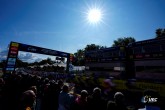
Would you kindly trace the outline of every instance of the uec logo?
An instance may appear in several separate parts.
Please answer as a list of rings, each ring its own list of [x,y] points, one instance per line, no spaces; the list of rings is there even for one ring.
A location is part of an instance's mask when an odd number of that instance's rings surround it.
[[[157,102],[158,98],[153,98],[150,96],[145,96],[142,98],[142,102],[145,103],[152,103]]]

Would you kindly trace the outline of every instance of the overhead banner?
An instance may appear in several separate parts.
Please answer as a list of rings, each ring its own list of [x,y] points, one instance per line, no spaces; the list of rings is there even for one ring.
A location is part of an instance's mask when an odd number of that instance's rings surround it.
[[[7,72],[5,73],[10,73],[14,71],[15,71],[16,63],[19,50],[20,51],[35,53],[48,55],[57,56],[63,57],[67,58],[67,71],[69,70],[68,67],[70,61],[69,57],[70,59],[70,53],[63,52],[50,49],[43,48],[35,46],[24,44],[15,42],[11,42],[10,45],[7,59],[5,71]]]
[[[70,53],[63,52],[49,49],[39,47],[30,45],[24,44],[19,43],[19,51],[22,51],[36,53],[43,54],[57,56],[64,57],[68,57]]]

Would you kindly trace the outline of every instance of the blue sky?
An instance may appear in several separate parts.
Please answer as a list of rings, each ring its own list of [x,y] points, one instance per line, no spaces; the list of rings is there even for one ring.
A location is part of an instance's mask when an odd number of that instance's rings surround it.
[[[155,30],[158,28],[165,28],[165,0],[0,0],[0,59],[5,58],[6,54],[7,45],[12,41],[18,42],[26,44],[40,46],[46,48],[72,53],[76,52],[78,49],[82,49],[88,44],[95,44],[109,47],[112,45],[113,41],[120,37],[127,37],[132,36],[138,41],[153,38],[155,37]],[[100,8],[103,14],[102,18],[102,22],[98,23],[97,25],[91,24],[86,20],[87,16],[85,13],[94,6]],[[29,53],[20,53],[22,57],[28,58],[39,59],[41,55],[37,55]]]

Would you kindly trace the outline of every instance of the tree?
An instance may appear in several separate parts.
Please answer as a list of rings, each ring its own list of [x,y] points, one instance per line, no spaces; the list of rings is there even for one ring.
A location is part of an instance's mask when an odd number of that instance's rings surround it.
[[[78,65],[82,66],[85,65],[85,52],[88,51],[101,49],[106,48],[106,46],[102,46],[94,44],[90,44],[86,45],[87,46],[83,49],[80,49],[76,51],[78,52],[74,53],[74,58],[75,56],[73,63],[72,61],[73,65]]]
[[[128,44],[136,41],[135,38],[131,37],[124,37],[122,38],[118,38],[117,40],[113,40],[115,41],[113,42],[112,47],[121,46],[127,46]]]
[[[86,45],[85,50],[85,51],[96,50],[100,49],[102,47],[100,45],[90,44],[91,45]]]
[[[53,60],[52,62],[51,58],[48,57],[46,60],[47,63],[49,64],[53,64]]]
[[[41,65],[47,64],[51,64],[55,63],[51,60],[52,59],[48,57],[48,58],[39,62],[37,62],[34,64]]]
[[[83,49],[79,49],[79,51],[78,49],[76,53],[74,53],[74,56],[80,59],[84,57],[84,50]]]
[[[158,29],[157,29],[155,33],[156,33],[156,38],[160,38],[165,37],[165,29],[160,28]]]
[[[79,51],[78,49],[76,53],[74,53],[74,58],[73,65],[84,65],[83,61],[84,59],[84,49],[79,49]]]
[[[107,46],[100,46],[100,50],[101,49],[107,48]]]

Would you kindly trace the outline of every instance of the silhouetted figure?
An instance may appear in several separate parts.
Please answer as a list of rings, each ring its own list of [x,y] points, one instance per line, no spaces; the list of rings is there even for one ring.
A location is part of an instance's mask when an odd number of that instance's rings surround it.
[[[108,101],[107,106],[107,110],[127,110],[127,108],[124,102],[125,102],[124,95],[120,92],[116,92],[114,96],[114,101]]]
[[[50,91],[49,86],[50,88],[50,83],[46,83],[46,84],[42,86],[44,86],[43,89],[43,94],[42,98],[41,109],[44,110],[50,110],[49,107],[49,103],[50,105],[49,100],[50,102],[50,96],[49,98]]]
[[[4,94],[4,90],[5,82],[2,77],[1,79],[0,77],[0,108],[3,110],[5,109],[4,102],[5,99]]]
[[[34,101],[36,101],[36,97],[35,93],[31,90],[28,90],[24,92],[21,97],[19,108],[19,110],[27,110],[27,109],[31,110],[35,110],[35,106],[36,102]]]
[[[93,94],[90,96],[89,96],[87,100],[88,104],[88,110],[105,110],[106,108],[106,102],[101,96],[101,89],[97,87],[95,89],[94,87]]]
[[[74,108],[72,109],[77,110],[87,110],[87,104],[88,106],[87,100],[88,92],[86,90],[82,90],[81,93],[81,95],[77,97],[74,104]]]
[[[67,92],[69,92],[69,89],[67,85],[64,85],[62,90],[59,95],[59,101],[58,99],[59,105],[58,110],[70,110],[71,106],[71,105],[73,102],[73,96]]]

